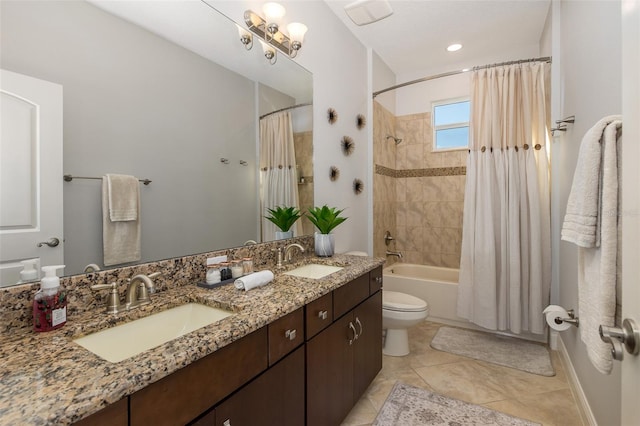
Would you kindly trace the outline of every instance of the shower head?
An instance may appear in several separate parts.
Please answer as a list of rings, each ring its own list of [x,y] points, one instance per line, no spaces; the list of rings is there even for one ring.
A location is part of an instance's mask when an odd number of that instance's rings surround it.
[[[402,142],[402,138],[398,138],[391,135],[387,135],[386,138],[387,139],[393,139],[396,145],[400,144]]]

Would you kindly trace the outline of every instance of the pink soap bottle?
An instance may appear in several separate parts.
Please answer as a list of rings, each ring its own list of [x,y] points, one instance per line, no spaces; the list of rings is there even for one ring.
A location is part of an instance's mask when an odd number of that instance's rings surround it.
[[[64,264],[55,266],[46,266],[41,268],[45,276],[41,280],[41,287],[35,295],[33,303],[33,313],[34,331],[39,332],[44,332],[54,330],[62,327],[66,323],[67,307],[67,298],[66,290],[60,286],[60,281],[55,272],[59,269],[64,268]]]

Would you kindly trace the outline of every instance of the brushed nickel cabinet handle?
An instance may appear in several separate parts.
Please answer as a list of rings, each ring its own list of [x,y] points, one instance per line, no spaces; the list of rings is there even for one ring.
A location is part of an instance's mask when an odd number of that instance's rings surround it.
[[[318,318],[320,318],[322,320],[326,320],[328,316],[328,312],[326,310],[322,310],[318,312]]]
[[[353,343],[357,338],[357,333],[355,328],[352,322],[349,322],[349,327],[350,329],[353,333],[353,338],[349,340],[349,345],[352,345]]]
[[[286,330],[285,333],[285,337],[292,341],[295,340],[296,336],[296,330],[294,329],[292,330]]]
[[[358,326],[360,331],[359,332],[356,336],[356,339],[360,337],[362,335],[363,329],[362,323],[360,321],[358,317],[356,317],[355,321]]]

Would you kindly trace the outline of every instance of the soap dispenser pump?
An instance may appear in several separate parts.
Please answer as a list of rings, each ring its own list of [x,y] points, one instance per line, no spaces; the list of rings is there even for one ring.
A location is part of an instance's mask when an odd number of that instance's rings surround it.
[[[58,269],[64,268],[64,264],[63,265],[47,266],[41,268],[45,276],[41,280],[41,288],[35,295],[33,305],[33,312],[34,330],[37,332],[42,332],[54,330],[60,328],[66,323],[67,305],[67,298],[66,290],[60,286],[60,280],[56,273]]]
[[[36,280],[39,278],[38,272],[36,268],[37,262],[38,264],[38,259],[31,259],[27,260],[21,261],[22,266],[23,264],[23,269],[20,273],[20,278],[21,282],[26,282]]]

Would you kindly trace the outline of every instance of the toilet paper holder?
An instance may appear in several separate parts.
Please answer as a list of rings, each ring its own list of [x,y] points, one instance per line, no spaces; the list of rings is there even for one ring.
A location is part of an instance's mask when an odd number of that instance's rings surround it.
[[[575,316],[575,313],[573,309],[569,309],[571,310],[567,310],[568,318],[564,318],[558,317],[554,318],[554,322],[557,324],[561,324],[565,322],[573,325],[577,327],[579,327],[579,318]]]

